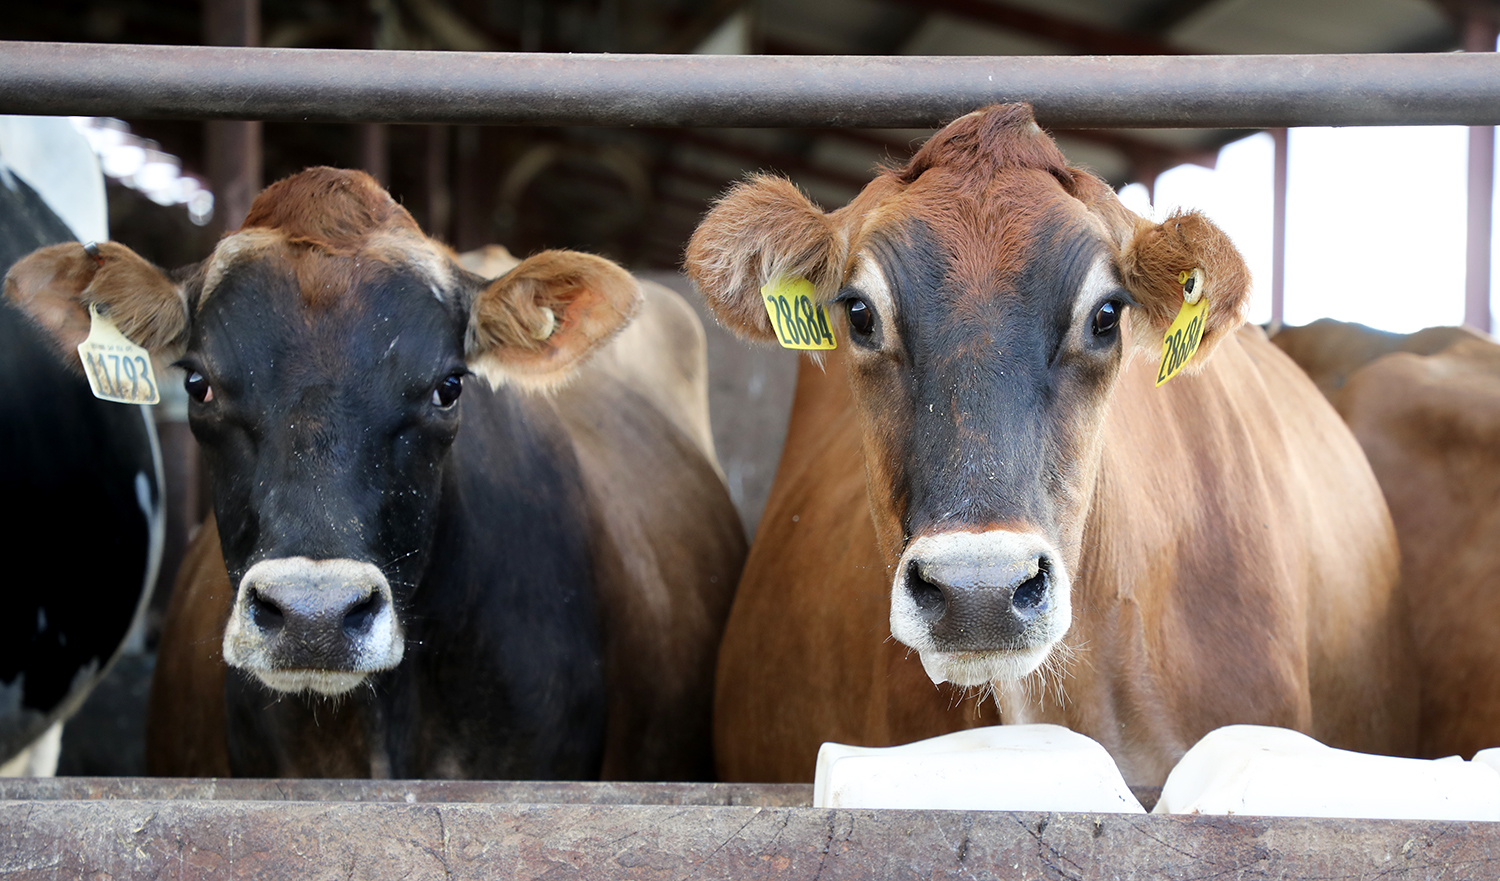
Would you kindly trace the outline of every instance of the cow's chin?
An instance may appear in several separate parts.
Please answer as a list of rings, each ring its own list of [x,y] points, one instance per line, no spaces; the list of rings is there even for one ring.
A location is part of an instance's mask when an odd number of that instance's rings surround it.
[[[924,670],[936,686],[946,682],[962,687],[978,686],[1019,681],[1039,668],[1044,662],[1052,649],[1052,644],[1030,649],[1003,651],[976,651],[946,652],[931,650],[918,652]]]
[[[276,691],[291,693],[312,692],[331,697],[347,693],[365,681],[370,673],[299,669],[295,670],[257,670],[249,671],[264,685]]]

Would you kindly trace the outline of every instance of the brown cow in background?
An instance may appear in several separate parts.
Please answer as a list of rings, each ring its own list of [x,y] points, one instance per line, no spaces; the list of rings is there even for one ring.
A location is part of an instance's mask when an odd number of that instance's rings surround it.
[[[933,137],[904,168],[884,171],[848,207],[825,215],[787,182],[762,176],[735,187],[709,214],[689,244],[687,269],[722,322],[749,340],[776,339],[758,289],[775,280],[806,278],[829,313],[839,348],[803,363],[791,426],[774,489],[752,548],[721,648],[715,724],[718,770],[725,779],[808,780],[821,741],[891,745],[995,720],[964,695],[992,695],[1005,722],[1058,722],[1101,741],[1133,785],[1160,784],[1180,755],[1208,730],[1237,721],[1292,727],[1344,748],[1402,754],[1415,748],[1415,697],[1393,531],[1375,480],[1347,429],[1299,369],[1243,319],[1249,273],[1225,235],[1196,213],[1153,224],[1128,212],[1101,180],[1068,164],[1023,105],[995,106],[959,119]],[[1182,274],[1200,270],[1209,307],[1195,371],[1153,388],[1164,331],[1185,301]]]
[[[1361,444],[1386,497],[1401,547],[1403,586],[1408,599],[1421,679],[1420,755],[1431,757],[1464,755],[1500,745],[1500,347],[1489,337],[1461,327],[1432,327],[1407,336],[1324,319],[1307,326],[1282,329],[1272,340],[1304,367],[1342,415]]]

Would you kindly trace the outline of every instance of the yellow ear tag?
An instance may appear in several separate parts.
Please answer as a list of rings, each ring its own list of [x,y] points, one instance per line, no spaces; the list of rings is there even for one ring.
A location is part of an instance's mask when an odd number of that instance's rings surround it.
[[[1195,268],[1190,272],[1184,271],[1179,274],[1178,280],[1183,286],[1184,304],[1165,334],[1162,353],[1156,386],[1160,386],[1178,374],[1197,350],[1201,341],[1208,303],[1204,290],[1204,279],[1201,269]]]
[[[823,306],[814,300],[814,286],[803,277],[786,280],[775,280],[762,287],[761,292],[768,315],[782,347],[799,350],[832,350],[837,346]]]
[[[149,353],[125,337],[110,319],[99,313],[95,304],[90,304],[91,327],[89,335],[77,348],[87,378],[94,395],[100,399],[122,403],[155,404],[160,400]]]

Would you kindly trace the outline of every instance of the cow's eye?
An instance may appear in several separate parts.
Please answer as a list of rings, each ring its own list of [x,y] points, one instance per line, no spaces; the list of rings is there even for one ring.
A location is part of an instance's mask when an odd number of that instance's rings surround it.
[[[213,400],[213,390],[206,378],[198,370],[189,370],[184,380],[184,388],[187,394],[194,400],[200,403],[206,403]]]
[[[873,308],[863,299],[859,297],[851,297],[845,301],[846,308],[850,329],[856,334],[862,337],[868,337],[873,333],[875,326],[875,314]]]
[[[1094,315],[1092,329],[1094,335],[1104,335],[1110,333],[1118,326],[1122,304],[1118,301],[1110,300],[1102,304]]]
[[[442,408],[450,408],[459,397],[462,390],[462,375],[455,373],[447,376],[439,382],[434,391],[432,397],[433,405]]]

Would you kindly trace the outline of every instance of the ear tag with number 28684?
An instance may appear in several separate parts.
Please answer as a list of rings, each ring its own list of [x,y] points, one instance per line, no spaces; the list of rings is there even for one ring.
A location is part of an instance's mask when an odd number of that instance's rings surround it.
[[[1184,303],[1165,335],[1156,386],[1160,386],[1178,374],[1197,350],[1202,337],[1208,302],[1204,286],[1204,277],[1200,268],[1179,273],[1178,280],[1183,286]]]
[[[837,347],[824,307],[814,299],[815,290],[811,282],[801,278],[793,279],[772,281],[761,288],[764,305],[781,346],[785,348],[803,350],[831,350]]]
[[[88,381],[95,396],[101,399],[123,403],[154,404],[160,400],[149,353],[123,335],[109,318],[100,314],[95,304],[90,304],[91,327],[89,335],[77,348]]]

